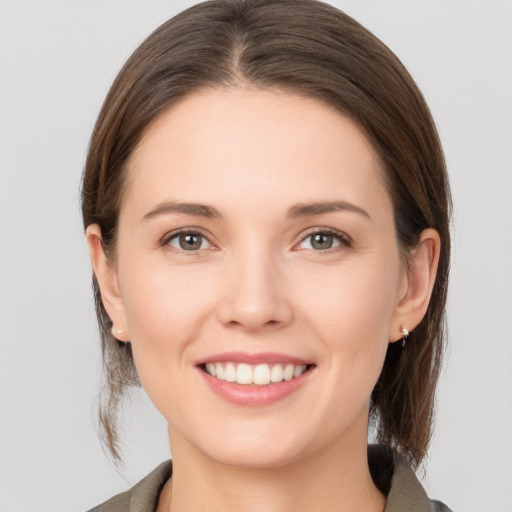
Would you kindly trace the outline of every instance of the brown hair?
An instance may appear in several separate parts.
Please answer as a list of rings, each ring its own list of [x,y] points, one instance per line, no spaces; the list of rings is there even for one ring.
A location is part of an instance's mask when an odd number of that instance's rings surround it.
[[[415,468],[425,456],[431,436],[435,392],[445,336],[445,310],[449,265],[450,243],[449,235],[450,197],[442,148],[429,110],[417,86],[397,57],[379,40],[358,23],[336,8],[314,0],[213,0],[191,7],[166,22],[152,33],[130,57],[116,78],[106,98],[93,131],[83,177],[82,204],[84,226],[99,223],[106,254],[113,254],[127,161],[148,128],[158,115],[184,97],[201,88],[247,84],[258,88],[286,90],[319,100],[334,107],[357,122],[369,137],[384,166],[386,183],[393,202],[398,243],[405,257],[417,243],[421,232],[430,227],[437,230],[441,238],[441,253],[437,277],[426,316],[410,336],[405,350],[400,343],[390,344],[383,369],[372,395],[371,414],[379,440],[401,452]],[[104,399],[100,403],[100,420],[106,444],[116,460],[120,460],[116,422],[121,398],[127,387],[139,384],[130,345],[116,340],[111,333],[112,324],[103,306],[97,282],[92,278],[101,338],[106,383]]]

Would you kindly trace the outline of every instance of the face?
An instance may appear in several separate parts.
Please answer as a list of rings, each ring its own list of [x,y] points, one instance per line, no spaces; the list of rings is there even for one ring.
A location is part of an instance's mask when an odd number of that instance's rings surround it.
[[[131,157],[121,211],[113,281],[116,295],[108,311],[131,343],[140,380],[151,399],[170,424],[171,450],[188,450],[227,464],[264,467],[280,465],[366,439],[369,398],[382,367],[388,343],[399,338],[399,308],[408,287],[397,246],[391,200],[384,185],[379,160],[364,134],[353,122],[320,102],[286,93],[234,89],[201,91],[190,96],[158,118]]]

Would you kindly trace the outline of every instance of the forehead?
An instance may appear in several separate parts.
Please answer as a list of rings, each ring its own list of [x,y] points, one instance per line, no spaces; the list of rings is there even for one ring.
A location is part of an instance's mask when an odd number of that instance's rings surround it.
[[[351,120],[333,108],[317,100],[290,93],[240,88],[236,89],[209,89],[191,94],[159,116],[149,128],[130,159],[126,200],[138,197],[139,202],[156,201],[155,194],[173,196],[165,199],[192,199],[210,203],[220,200],[235,201],[244,196],[265,196],[270,204],[279,204],[285,191],[291,202],[312,199],[340,199],[337,195],[342,194],[346,200],[361,200],[366,196],[365,202],[374,200],[384,192],[381,167],[377,154],[360,128]]]

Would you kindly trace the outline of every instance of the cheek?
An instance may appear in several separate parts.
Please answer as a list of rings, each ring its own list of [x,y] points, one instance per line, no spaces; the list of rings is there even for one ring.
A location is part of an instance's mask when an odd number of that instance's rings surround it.
[[[149,267],[131,264],[125,266],[130,270],[123,275],[120,271],[120,280],[127,321],[127,326],[132,346],[135,365],[142,385],[151,400],[166,418],[187,417],[187,403],[180,400],[172,390],[186,388],[187,384],[185,380],[191,377],[184,370],[194,360],[190,348],[199,337],[207,321],[212,302],[211,293],[215,288],[211,283],[203,279],[198,283],[189,273],[167,267]]]
[[[341,340],[344,333],[350,333],[361,343],[381,338],[387,342],[389,327],[396,301],[399,273],[397,264],[376,261],[374,265],[357,263],[319,272],[305,272],[300,287],[294,294],[301,297],[300,301],[304,312],[313,319],[314,317],[318,326],[333,333],[332,338]]]
[[[179,357],[182,350],[199,335],[200,330],[211,312],[215,302],[215,291],[218,287],[214,281],[216,272],[198,269],[192,272],[187,269],[160,263],[156,265],[146,265],[134,258],[129,258],[119,270],[122,295],[126,314],[128,331],[134,348],[141,356],[158,358],[161,354],[172,352],[174,358]]]
[[[399,272],[399,265],[393,266],[393,262],[375,262],[375,265],[348,266],[338,272],[333,269],[326,275],[310,274],[297,296],[301,297],[303,315],[314,330],[316,338],[322,340],[326,364],[331,367],[333,379],[332,389],[346,400],[351,396],[356,400],[368,398],[381,372],[389,342],[389,329],[395,306]],[[336,384],[341,378],[343,386]]]

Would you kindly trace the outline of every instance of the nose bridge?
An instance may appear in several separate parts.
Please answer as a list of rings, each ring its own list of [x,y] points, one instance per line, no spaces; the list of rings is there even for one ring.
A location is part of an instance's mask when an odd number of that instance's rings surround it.
[[[263,247],[252,240],[237,250],[234,250],[226,264],[225,272],[227,272],[228,292],[220,309],[222,321],[226,324],[242,326],[250,331],[263,326],[282,326],[290,322],[292,315],[292,309],[287,294],[286,278],[281,260],[271,247]]]

